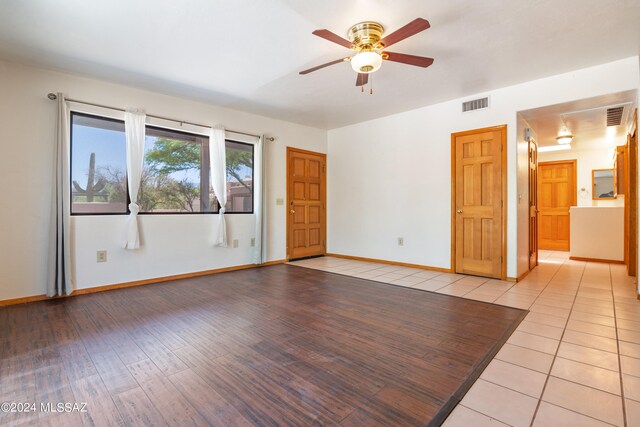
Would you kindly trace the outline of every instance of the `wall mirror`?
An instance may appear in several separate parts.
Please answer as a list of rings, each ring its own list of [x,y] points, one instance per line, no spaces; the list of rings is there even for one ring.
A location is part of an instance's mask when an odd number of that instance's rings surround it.
[[[615,169],[598,169],[592,171],[592,188],[593,186],[592,197],[595,200],[615,199],[617,195],[616,192],[616,178]]]

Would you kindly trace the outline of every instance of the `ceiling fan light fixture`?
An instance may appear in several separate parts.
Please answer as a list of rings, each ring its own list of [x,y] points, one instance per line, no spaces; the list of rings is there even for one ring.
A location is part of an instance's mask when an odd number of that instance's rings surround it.
[[[573,135],[569,133],[565,133],[556,137],[557,144],[564,145],[572,143]]]
[[[573,139],[573,135],[572,134],[568,129],[565,123],[564,124],[564,119],[561,114],[561,119],[563,123],[563,126],[556,138],[557,143],[561,145],[565,145],[571,143]]]
[[[563,145],[570,144],[573,138],[571,135],[564,135],[566,136],[557,137],[557,143],[561,145]]]
[[[378,70],[381,66],[383,61],[382,56],[378,53],[374,51],[362,51],[353,56],[350,62],[353,69],[355,71],[358,73],[366,73],[364,74],[372,73]]]

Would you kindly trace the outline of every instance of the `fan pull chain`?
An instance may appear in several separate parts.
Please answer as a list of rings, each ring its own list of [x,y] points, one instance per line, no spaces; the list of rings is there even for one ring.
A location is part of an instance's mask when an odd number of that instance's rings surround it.
[[[373,81],[373,75],[371,74],[369,75],[370,79],[370,95],[374,94],[373,93],[373,87],[372,89]]]

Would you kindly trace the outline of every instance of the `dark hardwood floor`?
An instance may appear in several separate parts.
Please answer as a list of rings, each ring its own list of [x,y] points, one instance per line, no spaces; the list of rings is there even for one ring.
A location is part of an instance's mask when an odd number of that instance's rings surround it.
[[[0,413],[0,425],[146,425],[293,426],[316,425],[372,426],[437,425],[441,422],[524,316],[525,311],[288,265],[279,265],[62,299],[0,308],[0,402],[37,403],[36,413]],[[87,412],[42,413],[40,403],[87,402]]]

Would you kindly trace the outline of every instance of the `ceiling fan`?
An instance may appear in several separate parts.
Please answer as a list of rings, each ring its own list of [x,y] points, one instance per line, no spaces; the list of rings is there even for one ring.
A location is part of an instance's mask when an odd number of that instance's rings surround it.
[[[418,18],[383,38],[384,29],[381,24],[369,21],[359,23],[351,27],[348,33],[349,41],[326,29],[315,30],[312,34],[330,41],[355,51],[355,55],[342,58],[302,71],[298,74],[304,75],[341,62],[350,62],[352,69],[358,73],[356,80],[356,88],[368,84],[370,74],[378,70],[384,60],[402,63],[425,68],[429,66],[434,62],[433,58],[383,51],[388,47],[429,28],[429,22],[422,18]]]

